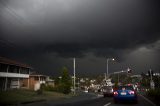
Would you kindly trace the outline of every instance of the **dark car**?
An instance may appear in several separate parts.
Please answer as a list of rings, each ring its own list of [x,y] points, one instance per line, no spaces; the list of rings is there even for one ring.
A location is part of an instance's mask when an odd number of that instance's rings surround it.
[[[103,86],[102,90],[104,97],[109,96],[113,96],[113,90],[112,86]]]
[[[117,88],[118,89],[114,91],[114,102],[116,103],[120,101],[128,101],[126,102],[130,101],[136,103],[137,103],[137,94],[133,87],[134,86],[120,86]]]

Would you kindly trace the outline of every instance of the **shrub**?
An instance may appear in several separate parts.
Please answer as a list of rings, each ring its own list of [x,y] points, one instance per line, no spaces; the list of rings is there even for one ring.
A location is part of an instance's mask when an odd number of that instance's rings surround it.
[[[37,92],[38,96],[39,95],[43,94],[44,89],[45,91],[45,87],[46,85],[45,84],[41,84],[40,87],[39,91],[38,89]]]
[[[43,90],[41,89],[40,89],[36,91],[38,95],[42,95],[43,94]]]
[[[159,102],[160,94],[160,89],[152,89],[148,91],[147,94],[156,104],[160,105],[160,100]]]
[[[70,85],[69,85],[62,83],[57,87],[57,91],[65,94],[69,94],[71,91]]]
[[[46,85],[44,89],[46,91],[55,91],[54,87],[50,85]]]

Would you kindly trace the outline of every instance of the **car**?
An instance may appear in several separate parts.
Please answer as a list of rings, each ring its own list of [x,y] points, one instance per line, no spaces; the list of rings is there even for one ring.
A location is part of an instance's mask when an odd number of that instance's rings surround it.
[[[102,89],[103,95],[104,97],[109,96],[113,96],[113,87],[111,86],[103,86]]]
[[[137,97],[137,92],[135,91],[133,86],[119,86],[113,93],[114,102],[116,103],[120,101],[125,101],[123,102],[127,101],[126,102],[130,101],[136,103],[138,102]]]

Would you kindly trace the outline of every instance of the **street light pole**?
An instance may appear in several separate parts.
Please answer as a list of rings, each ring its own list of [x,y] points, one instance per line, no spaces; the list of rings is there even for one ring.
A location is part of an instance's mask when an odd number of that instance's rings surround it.
[[[109,66],[108,64],[110,59],[111,60],[114,61],[115,60],[114,58],[107,58],[107,77],[108,77],[108,69],[109,69]],[[106,77],[105,78],[106,78]],[[106,80],[106,79],[105,80]]]
[[[108,65],[109,59],[107,59],[107,77],[108,75]]]
[[[75,58],[73,58],[73,63],[74,75],[74,95],[75,93]]]

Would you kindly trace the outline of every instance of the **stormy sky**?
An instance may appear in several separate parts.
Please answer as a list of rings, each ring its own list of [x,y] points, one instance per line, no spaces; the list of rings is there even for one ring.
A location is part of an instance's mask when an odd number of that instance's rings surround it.
[[[73,70],[73,57],[76,57],[76,72],[80,75],[93,75],[106,73],[106,64],[107,58],[115,58],[115,61],[109,61],[109,73],[113,73],[115,71],[119,71],[127,69],[128,67],[132,69],[135,74],[139,74],[142,72],[147,72],[150,68],[156,72],[160,71],[160,6],[160,2],[157,0],[0,0],[0,56],[17,60],[30,65],[38,72],[49,75],[55,75],[59,74],[60,70],[63,66],[67,66],[72,74]]]

